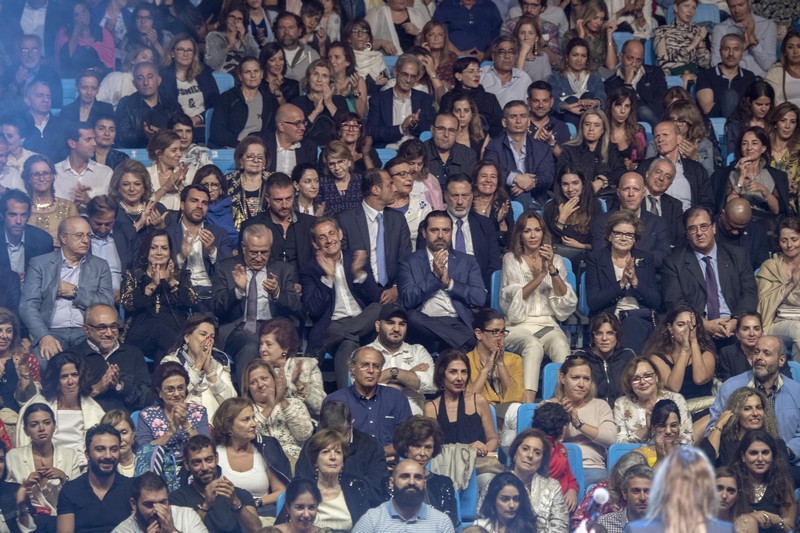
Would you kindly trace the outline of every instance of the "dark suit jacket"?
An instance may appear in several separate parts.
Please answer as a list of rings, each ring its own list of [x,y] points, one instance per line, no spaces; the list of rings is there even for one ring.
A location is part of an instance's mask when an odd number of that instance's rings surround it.
[[[658,312],[661,306],[661,298],[656,277],[656,270],[651,253],[635,249],[631,251],[634,259],[634,269],[639,282],[637,288],[621,289],[616,278],[610,248],[600,250],[594,251],[587,256],[586,279],[586,287],[587,301],[592,315],[604,310],[613,310],[617,303],[624,297],[631,296],[636,298],[641,308],[647,308]]]
[[[717,226],[716,241],[730,247],[737,247],[747,252],[749,256],[752,267],[754,271],[765,261],[770,257],[770,240],[763,222],[755,222],[751,221],[737,236],[730,234],[724,230],[718,221]]]
[[[383,210],[384,222],[385,261],[388,281],[386,288],[391,287],[395,282],[398,260],[412,252],[409,227],[402,212],[389,208]],[[372,248],[367,222],[367,216],[362,203],[357,207],[336,216],[343,232],[343,238],[341,242],[342,250],[364,250],[369,253]]]
[[[477,156],[474,150],[459,143],[455,143],[451,149],[449,161],[441,162],[432,138],[424,143],[429,173],[437,177],[443,192],[446,187],[446,177],[458,173],[464,173],[471,177],[477,161]]]
[[[92,106],[87,122],[93,125],[98,118],[103,117],[114,117],[114,109],[112,105],[108,103],[95,100]],[[80,121],[80,109],[81,103],[79,98],[62,108],[59,116],[62,120],[74,123]]]
[[[300,274],[300,282],[302,286],[302,299],[303,309],[307,312],[313,323],[308,335],[309,353],[314,353],[323,343],[327,329],[330,324],[335,305],[335,287],[330,287],[321,281],[326,275],[318,262],[315,260],[308,263]],[[362,309],[373,303],[379,302],[381,294],[381,288],[375,281],[368,261],[365,268],[368,277],[361,283],[355,283],[352,272],[353,252],[344,249],[341,254],[349,290],[353,297]]]
[[[21,294],[20,280],[17,273],[11,271],[9,267],[5,266],[0,266],[0,307],[4,307],[17,315]]]
[[[394,90],[379,91],[369,99],[369,111],[367,119],[367,128],[376,145],[381,146],[390,143],[399,141],[403,135],[399,126],[393,126],[393,104]],[[429,130],[434,120],[435,113],[431,95],[412,89],[411,98],[412,112],[420,111],[418,126],[410,133],[417,135],[424,131]]]
[[[140,244],[135,231],[132,225],[121,221],[116,221],[113,227],[113,233],[114,243],[121,262],[123,271],[135,267],[134,263],[138,255]]]
[[[689,183],[691,192],[691,202],[693,206],[701,205],[707,208],[713,213],[717,213],[714,191],[712,184],[707,172],[701,163],[687,158],[681,158],[685,177]],[[658,156],[643,161],[635,171],[644,177],[647,171],[652,163]]]
[[[29,330],[32,343],[36,345],[42,337],[49,334],[60,276],[61,264],[63,257],[60,250],[56,250],[51,253],[34,258],[27,268],[20,305],[20,317]],[[79,276],[77,296],[71,300],[71,306],[83,312],[92,304],[101,303],[114,307],[114,301],[110,269],[106,261],[87,254],[84,259]]]
[[[24,261],[26,270],[31,259],[44,254],[52,252],[54,248],[53,243],[53,238],[46,232],[37,227],[28,224],[25,228],[24,233]],[[10,267],[10,263],[4,226],[0,224],[0,267]]]
[[[638,106],[644,105],[651,109],[656,117],[661,117],[663,110],[663,99],[667,91],[667,87],[665,77],[661,68],[643,64],[644,74],[634,88],[638,98]],[[605,84],[606,94],[611,94],[612,91],[620,87],[624,86],[624,80],[618,76],[616,71],[611,77],[605,80]]]
[[[233,247],[226,230],[212,224],[204,222],[204,228],[211,232],[214,236],[217,250],[216,264],[218,265],[221,261],[233,255]],[[177,217],[167,226],[166,230],[172,242],[173,249],[180,250],[183,238],[183,226],[181,222],[181,217]],[[203,249],[203,258],[206,271],[210,278],[214,279],[215,269],[215,264],[212,263],[207,253]]]
[[[229,147],[234,148],[239,144],[238,137],[246,125],[248,113],[248,107],[241,90],[239,87],[234,87],[221,94],[213,112],[210,127],[209,146],[217,148]],[[263,83],[259,88],[263,103],[262,114],[262,129],[256,134],[266,139],[270,137],[271,133],[275,128],[275,116],[278,106],[276,98],[267,89]],[[275,151],[273,149],[268,155],[273,161],[274,166]]]
[[[665,261],[661,272],[662,278],[663,300],[669,304],[681,301],[692,307],[699,316],[704,316],[707,298],[704,270],[698,262],[694,252],[689,246],[675,250]],[[755,309],[757,304],[757,288],[749,258],[746,251],[717,243],[718,273],[722,293],[733,317],[747,310]]]
[[[90,347],[86,340],[69,351],[82,357],[87,364],[90,384],[94,385],[99,382],[107,370],[110,364],[117,364],[120,370],[120,381],[123,385],[123,390],[119,392],[113,387],[94,398],[106,411],[113,409],[124,409],[130,412],[140,410],[153,404],[156,400],[156,396],[152,388],[149,370],[140,349],[134,346],[123,344],[106,359]]]
[[[542,207],[547,200],[549,192],[552,188],[555,178],[555,162],[552,150],[547,144],[534,139],[529,135],[526,140],[526,148],[525,171],[536,175],[536,184],[535,188],[514,198],[522,203],[524,207],[529,207],[534,200]],[[500,165],[500,171],[503,182],[510,188],[509,176],[510,172],[518,172],[516,162],[515,154],[508,137],[505,133],[491,139],[485,149],[484,158]]]
[[[212,300],[214,313],[220,322],[220,345],[224,346],[226,337],[240,324],[245,312],[246,298],[237,298],[235,290],[235,284],[232,273],[235,266],[245,264],[241,255],[228,258],[218,263],[213,280],[214,290]],[[278,297],[269,302],[270,313],[273,317],[294,315],[299,317],[301,310],[301,303],[294,286],[297,281],[295,269],[292,265],[278,260],[268,262],[267,271],[277,276],[280,289]]]
[[[672,247],[684,246],[687,242],[682,220],[683,210],[681,202],[670,195],[665,193],[660,197],[661,217],[665,221],[669,235],[668,241]],[[648,202],[646,196],[644,202]]]
[[[487,293],[476,258],[449,248],[448,267],[448,274],[454,286],[448,293],[459,317],[471,329],[472,319],[471,308],[483,306],[486,300]],[[397,279],[400,304],[405,308],[418,310],[438,291],[446,288],[432,272],[428,258],[426,246],[422,246],[413,253],[401,259]]]
[[[669,230],[665,220],[646,211],[643,203],[640,213],[640,218],[644,225],[644,233],[635,245],[635,249],[651,252],[656,269],[660,269],[664,260],[670,253]],[[592,237],[592,247],[594,251],[602,250],[608,246],[605,234],[610,212],[599,214],[593,222],[591,227]]]
[[[290,224],[286,232],[285,239],[282,226],[273,222],[270,213],[266,211],[259,214],[242,222],[239,234],[238,242],[242,243],[242,233],[245,228],[253,224],[263,224],[271,230],[273,237],[270,256],[273,260],[286,261],[295,267],[296,272],[300,272],[309,262],[315,260],[315,251],[311,243],[310,230],[317,217],[301,213],[295,212],[296,221]]]
[[[313,142],[303,139],[300,143],[299,148],[295,151],[296,165],[304,163],[317,164],[317,147]],[[271,131],[266,134],[265,140],[269,150],[268,155],[270,162],[267,171],[276,172],[277,156],[277,140],[275,132]]]

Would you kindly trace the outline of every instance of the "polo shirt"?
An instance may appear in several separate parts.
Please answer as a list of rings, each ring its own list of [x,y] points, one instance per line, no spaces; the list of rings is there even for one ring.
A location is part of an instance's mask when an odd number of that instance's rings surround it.
[[[239,513],[232,510],[226,497],[217,496],[206,515],[203,521],[210,533],[238,533],[242,531],[239,524],[238,517]],[[173,492],[169,496],[170,504],[174,506],[188,507],[194,509],[204,502],[204,498],[193,485],[186,485]],[[235,488],[235,493],[244,506],[255,507],[254,500],[251,494],[247,491],[239,488]],[[218,475],[222,473],[218,467]]]
[[[397,425],[412,415],[407,398],[403,393],[396,389],[379,385],[374,395],[368,399],[364,397],[352,385],[344,389],[340,389],[327,396],[325,401],[341,401],[346,403],[355,421],[355,429],[371,435],[383,446],[392,443],[394,430]]]
[[[697,78],[696,91],[707,89],[711,89],[715,96],[715,102],[713,107],[707,116],[721,116],[721,111],[720,104],[721,96],[726,90],[731,89],[735,90],[741,97],[749,86],[756,81],[755,73],[740,67],[737,75],[732,79],[725,78],[720,69],[719,65],[699,71]]]
[[[435,509],[429,505],[423,503],[417,513],[413,518],[406,520],[396,511],[392,499],[375,508],[370,509],[356,524],[351,533],[372,533],[376,532],[387,533],[413,532],[418,533],[447,533],[454,532],[453,524],[447,515]]]
[[[498,9],[495,4],[488,0],[479,0],[469,9],[463,6],[459,0],[446,0],[437,7],[432,19],[443,23],[448,27],[449,41],[460,50],[466,52],[474,48],[483,51],[487,50],[493,38],[499,36],[502,18]]]
[[[133,495],[132,479],[116,473],[111,487],[102,500],[97,497],[89,482],[89,474],[86,473],[66,483],[60,492],[57,506],[59,515],[74,514],[75,530],[84,533],[106,533],[112,530],[131,515],[130,499]]]

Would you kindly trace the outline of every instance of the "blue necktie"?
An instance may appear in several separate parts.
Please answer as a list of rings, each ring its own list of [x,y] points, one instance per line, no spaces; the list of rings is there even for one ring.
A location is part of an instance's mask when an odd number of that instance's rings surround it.
[[[455,243],[455,250],[461,252],[466,253],[465,237],[463,232],[463,228],[464,220],[459,218],[456,222],[457,223],[457,227]]]
[[[382,213],[378,213],[376,218],[377,220],[377,231],[376,254],[376,258],[378,281],[381,286],[386,286],[388,282],[388,277],[386,269],[384,230],[383,217]]]

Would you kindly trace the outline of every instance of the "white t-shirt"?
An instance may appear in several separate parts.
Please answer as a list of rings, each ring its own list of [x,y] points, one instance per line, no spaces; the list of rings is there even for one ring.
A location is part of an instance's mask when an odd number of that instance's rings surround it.
[[[219,445],[217,448],[219,459],[219,465],[223,473],[233,484],[236,487],[250,492],[253,497],[261,497],[269,492],[269,480],[267,472],[268,466],[261,455],[254,447],[253,452],[253,465],[251,469],[245,472],[234,471],[229,464],[225,446]]]

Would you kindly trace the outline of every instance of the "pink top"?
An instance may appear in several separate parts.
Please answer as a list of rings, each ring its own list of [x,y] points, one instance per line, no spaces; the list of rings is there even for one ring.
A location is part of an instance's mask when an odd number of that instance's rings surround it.
[[[78,43],[79,46],[89,46],[93,48],[97,51],[99,58],[105,67],[112,69],[115,67],[115,50],[113,37],[107,29],[102,28],[103,41],[94,41],[92,37],[86,38],[79,38]],[[70,41],[70,37],[66,32],[63,26],[58,32],[55,42],[55,63],[56,69],[60,71],[61,61],[61,51],[63,46]]]

